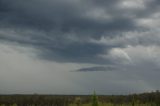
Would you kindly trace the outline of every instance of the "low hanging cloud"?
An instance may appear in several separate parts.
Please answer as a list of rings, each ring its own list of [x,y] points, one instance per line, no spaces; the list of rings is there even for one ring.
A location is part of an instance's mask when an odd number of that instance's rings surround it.
[[[117,71],[118,69],[118,67],[110,66],[96,66],[98,67],[94,67],[82,68],[75,71],[78,72],[87,72],[92,71],[90,72],[97,71]],[[121,71],[122,71],[122,70],[121,69]]]

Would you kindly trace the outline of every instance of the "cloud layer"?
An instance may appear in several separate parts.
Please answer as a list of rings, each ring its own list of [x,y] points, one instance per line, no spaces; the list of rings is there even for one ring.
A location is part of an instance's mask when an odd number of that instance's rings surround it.
[[[159,11],[160,9],[158,0],[98,0],[30,0],[26,1],[18,0],[0,0],[0,56],[2,67],[0,73],[2,79],[0,83],[4,86],[0,89],[0,93],[25,93],[36,92],[36,89],[41,84],[46,87],[37,90],[40,93],[58,93],[64,91],[67,93],[89,93],[90,90],[97,89],[101,94],[114,93],[118,93],[141,92],[151,90],[155,90],[160,88],[157,74],[159,73],[160,35],[159,37],[160,30],[160,15]],[[22,79],[16,77],[20,72],[23,77],[26,74],[32,78],[37,74],[41,77],[35,77],[38,79],[42,77],[47,78],[50,71],[54,75],[49,77],[59,76],[60,78],[47,79],[41,82],[38,80],[30,84],[30,80],[28,78],[28,85],[26,85],[26,89],[20,86],[26,82],[24,81],[18,83],[17,80]],[[3,78],[11,75],[12,69],[15,77],[9,79]],[[52,84],[51,80],[59,80],[56,84]],[[96,82],[95,87],[93,82],[97,78],[101,79]],[[9,87],[16,90],[19,86],[18,91],[7,89]],[[15,81],[13,86],[10,81]],[[50,90],[54,86],[56,90]],[[27,87],[31,91],[26,91]],[[138,83],[141,86],[137,88]],[[68,90],[72,88],[73,92]],[[61,87],[65,89],[57,89]],[[76,73],[77,71],[83,73]],[[117,86],[120,90],[118,92]]]

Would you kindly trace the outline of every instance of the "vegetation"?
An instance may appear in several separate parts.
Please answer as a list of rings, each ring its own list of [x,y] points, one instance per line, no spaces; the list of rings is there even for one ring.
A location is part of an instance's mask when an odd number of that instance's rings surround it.
[[[160,92],[158,91],[154,92],[148,93],[139,94],[125,95],[109,95],[111,96],[102,95],[96,95],[95,91],[94,93],[91,97],[91,95],[40,95],[36,94],[32,95],[0,95],[0,106],[160,106]],[[98,98],[96,97],[98,96]]]
[[[98,106],[98,99],[96,95],[96,94],[95,90],[92,98],[92,106]]]

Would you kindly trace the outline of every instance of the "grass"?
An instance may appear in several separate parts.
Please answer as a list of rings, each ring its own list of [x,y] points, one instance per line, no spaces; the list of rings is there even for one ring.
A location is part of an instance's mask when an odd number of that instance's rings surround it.
[[[133,106],[130,102],[130,104],[119,104],[105,103],[98,103],[98,106]],[[147,103],[145,104],[135,104],[134,106],[157,106],[149,103]],[[91,103],[87,103],[89,104],[82,104],[79,106],[92,106]],[[75,104],[71,104],[68,106],[78,106]]]

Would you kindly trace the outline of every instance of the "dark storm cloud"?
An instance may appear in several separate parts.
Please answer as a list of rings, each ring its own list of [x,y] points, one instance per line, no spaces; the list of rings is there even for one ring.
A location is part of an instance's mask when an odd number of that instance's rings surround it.
[[[135,9],[124,9],[117,6],[123,1],[115,0],[99,0],[101,1],[93,0],[44,0],[30,0],[26,1],[18,0],[0,0],[0,26],[1,30],[8,29],[6,32],[1,33],[0,37],[1,41],[17,42],[19,44],[36,48],[38,48],[41,50],[38,56],[44,59],[60,61],[80,62],[97,63],[110,63],[110,61],[102,58],[98,57],[99,54],[104,54],[112,48],[115,47],[125,46],[123,45],[106,45],[90,42],[91,38],[92,39],[100,40],[102,36],[109,36],[113,38],[122,34],[113,34],[116,33],[120,33],[137,30],[143,29],[143,27],[140,27],[135,24],[135,20],[130,16],[134,14],[151,14],[150,11],[146,11],[152,6],[157,4],[151,1],[152,5],[146,4],[147,8],[145,9],[133,8]],[[13,32],[8,33],[11,29]],[[139,15],[133,18],[137,18]]]
[[[106,49],[106,46],[102,45],[100,45],[92,43],[71,43],[71,44],[63,46],[63,48],[60,48],[46,45],[45,49],[45,53],[41,52],[39,56],[39,58],[50,60],[54,60],[60,62],[73,62],[86,63],[103,64],[111,64],[112,62],[108,60],[98,57],[99,53],[105,53]],[[108,46],[107,49],[113,48]]]
[[[0,0],[0,79],[0,86],[1,84],[0,93],[46,93],[75,94],[79,93],[87,94],[94,89],[102,94],[132,93],[155,90],[160,88],[159,76],[160,72],[160,57],[159,59],[160,51],[160,13],[159,0]]]
[[[125,17],[113,17],[113,20],[96,20],[90,16],[85,16],[87,11],[89,12],[87,13],[93,12],[95,7],[100,8],[99,6],[96,6],[95,2],[90,2],[89,1],[87,6],[87,1],[82,1],[77,3],[73,3],[69,0],[68,2],[61,0],[58,2],[57,0],[51,1],[52,0],[44,1],[43,0],[37,1],[39,0],[23,1],[18,0],[14,1],[6,0],[1,0],[1,16],[3,23],[9,26],[18,27],[23,27],[34,28],[42,30],[54,30],[52,29],[59,30],[65,33],[67,32],[74,31],[81,34],[81,36],[90,36],[94,37],[95,36],[99,36],[104,33],[107,29],[107,31],[128,30],[134,28],[135,28],[134,23],[129,18]],[[104,3],[110,5],[114,4],[110,1],[108,1]],[[111,8],[107,7],[101,9],[105,11]],[[123,22],[123,26],[121,26],[122,24]],[[85,5],[84,7],[82,6]]]

